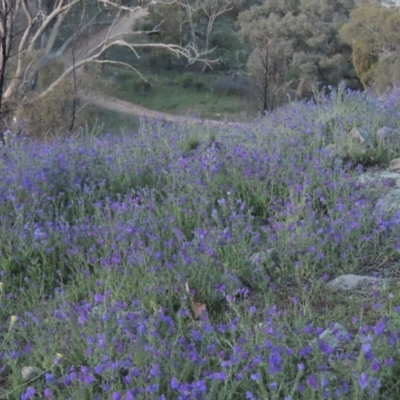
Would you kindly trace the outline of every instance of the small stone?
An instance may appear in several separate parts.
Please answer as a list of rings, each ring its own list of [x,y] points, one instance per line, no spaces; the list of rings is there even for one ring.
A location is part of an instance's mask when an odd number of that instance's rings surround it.
[[[377,201],[376,206],[376,210],[387,217],[390,217],[400,211],[400,201],[399,203],[400,195],[400,190],[397,186],[388,192],[382,195],[382,197]]]
[[[348,339],[350,335],[348,331],[340,324],[338,323],[334,323],[332,327],[327,329],[322,333],[319,335],[319,339],[323,341],[327,344],[333,348],[335,348],[342,342],[346,342]]]
[[[374,285],[379,284],[384,284],[387,280],[366,276],[360,276],[352,274],[342,275],[336,278],[329,282],[325,285],[326,289],[330,290],[347,291],[358,289],[362,287]]]
[[[398,129],[392,129],[388,127],[381,127],[377,132],[376,136],[379,144],[384,145],[391,149],[391,150],[398,151],[400,150],[400,130]]]
[[[256,266],[270,262],[274,263],[272,264],[276,264],[279,262],[279,258],[278,253],[275,248],[269,248],[271,249],[264,250],[253,254],[250,258],[250,262]]]
[[[45,371],[37,367],[31,366],[27,366],[22,368],[21,373],[22,377],[24,381],[29,381],[34,379],[38,377],[43,374],[44,374]]]
[[[350,131],[349,136],[353,142],[359,144],[364,145],[365,141],[365,140],[358,130],[357,128],[354,128]]]
[[[349,137],[352,143],[356,145],[360,145],[364,147],[371,147],[373,143],[372,144],[372,139],[370,134],[369,133],[366,129],[362,129],[354,128],[349,132]]]
[[[393,134],[393,130],[392,129],[385,126],[377,130],[377,137],[378,143],[383,144],[387,144],[387,143]]]
[[[331,327],[328,328],[324,331],[316,338],[311,341],[310,344],[313,348],[318,348],[320,341],[331,347],[332,349],[337,350],[344,344],[346,344],[351,338],[350,334],[342,325],[338,323],[334,323]]]
[[[397,159],[393,159],[390,163],[389,170],[392,172],[400,172],[400,158],[395,158]]]

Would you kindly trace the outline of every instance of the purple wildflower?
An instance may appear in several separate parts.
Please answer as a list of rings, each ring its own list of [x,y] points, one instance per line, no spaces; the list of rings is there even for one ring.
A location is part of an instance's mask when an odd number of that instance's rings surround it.
[[[360,377],[359,382],[359,386],[363,389],[364,389],[368,386],[369,380],[369,376],[364,372],[363,372]]]
[[[318,380],[316,376],[314,375],[310,375],[312,376],[309,376],[307,381],[308,383],[313,389],[317,390],[319,386],[318,384]]]
[[[33,387],[28,387],[25,393],[21,396],[21,400],[28,400],[32,399],[35,395],[36,393],[36,389]]]

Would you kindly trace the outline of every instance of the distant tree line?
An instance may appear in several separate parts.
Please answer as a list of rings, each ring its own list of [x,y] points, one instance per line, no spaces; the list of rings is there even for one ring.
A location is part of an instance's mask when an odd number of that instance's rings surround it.
[[[287,100],[288,93],[297,99],[307,96],[313,88],[320,89],[329,85],[335,86],[343,82],[350,88],[358,90],[372,86],[379,93],[393,88],[396,82],[400,82],[400,8],[384,6],[378,1],[328,0],[265,0],[262,4],[253,6],[241,12],[238,17],[239,35],[254,46],[248,62],[248,70],[257,86],[262,111],[272,110]]]
[[[222,48],[229,47],[233,35],[240,38],[249,51],[245,72],[249,75],[257,91],[257,100],[261,111],[270,111],[291,99],[300,99],[311,95],[313,90],[345,83],[348,88],[359,90],[371,86],[381,93],[392,88],[400,79],[400,8],[389,7],[391,3],[386,0],[385,7],[379,0],[260,0],[251,2],[242,0],[185,0],[166,4],[155,4],[151,17],[144,23],[148,26],[158,26],[157,35],[151,40],[178,44],[182,46],[193,46],[200,51],[214,51],[218,56]],[[220,33],[224,28],[223,21],[228,18],[236,20],[236,30],[223,37]],[[233,63],[226,68],[239,67]]]

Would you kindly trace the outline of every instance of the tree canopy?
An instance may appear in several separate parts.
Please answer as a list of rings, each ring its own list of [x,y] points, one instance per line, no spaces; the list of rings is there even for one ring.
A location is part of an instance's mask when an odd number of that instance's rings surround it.
[[[312,82],[321,85],[335,85],[345,78],[350,82],[349,86],[358,86],[354,69],[351,62],[351,48],[340,39],[338,31],[348,20],[350,12],[354,5],[354,0],[265,0],[262,5],[253,7],[239,14],[238,23],[240,36],[255,47],[265,47],[270,39],[279,40],[285,47],[290,46],[291,54],[285,80],[301,82],[308,81],[310,86]]]
[[[353,63],[358,76],[364,87],[373,86],[379,91],[383,91],[393,86],[396,82],[400,82],[400,10],[388,8],[376,5],[367,5],[356,9],[351,12],[350,20],[340,29],[340,36],[344,42],[351,46],[353,50]]]

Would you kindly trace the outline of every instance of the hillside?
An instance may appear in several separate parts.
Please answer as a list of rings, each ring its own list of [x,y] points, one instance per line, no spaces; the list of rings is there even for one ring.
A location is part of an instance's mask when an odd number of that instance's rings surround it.
[[[0,399],[223,399],[398,399],[400,277],[399,268],[399,134],[400,93],[382,96],[338,90],[328,97],[320,96],[317,103],[295,103],[250,124],[209,127],[193,121],[168,122],[146,121],[137,131],[116,135],[108,134],[39,141],[16,138],[0,153],[0,279]]]

